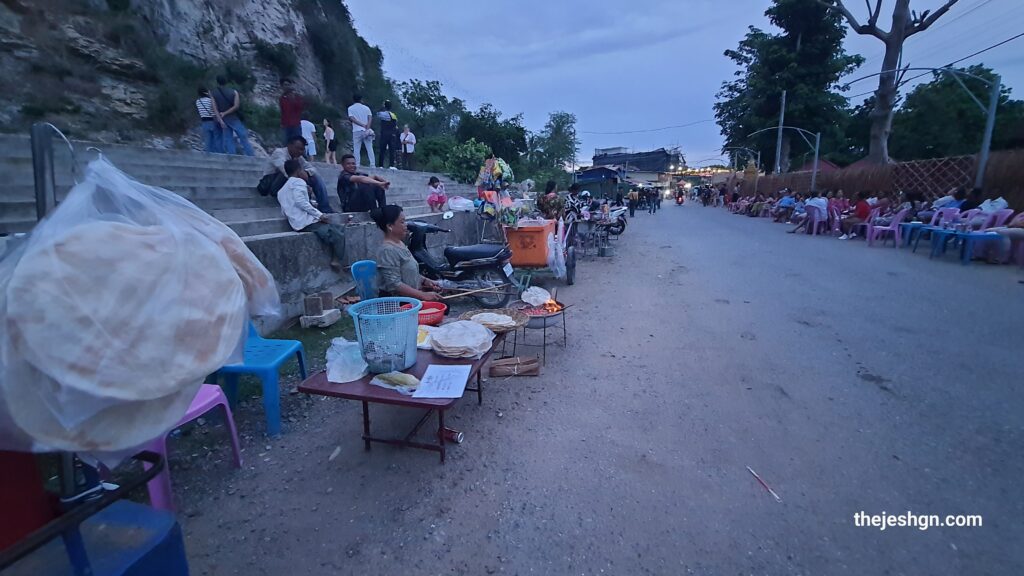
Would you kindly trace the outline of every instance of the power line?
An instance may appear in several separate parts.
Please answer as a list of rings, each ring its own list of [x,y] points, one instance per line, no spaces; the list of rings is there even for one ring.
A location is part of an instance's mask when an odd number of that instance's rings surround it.
[[[998,43],[951,62],[939,68],[949,67],[983,53],[1003,45],[1020,37],[1024,37],[1024,31]],[[922,77],[934,73],[934,71],[929,71],[914,76],[908,79],[903,80],[900,84],[905,84]],[[875,89],[848,97],[847,98],[851,100],[863,96],[874,93]]]
[[[713,118],[679,125],[668,126],[657,128],[639,130],[625,131],[598,132],[594,131],[579,131],[579,134],[606,135],[616,135],[642,133],[656,132],[673,129],[682,128],[715,121]]]

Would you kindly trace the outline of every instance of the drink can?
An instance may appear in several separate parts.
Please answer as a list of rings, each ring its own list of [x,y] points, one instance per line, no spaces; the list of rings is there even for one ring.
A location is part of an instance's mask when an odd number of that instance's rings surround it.
[[[462,443],[464,439],[464,434],[460,431],[445,427],[443,430],[444,437],[446,441],[451,442],[458,444]]]

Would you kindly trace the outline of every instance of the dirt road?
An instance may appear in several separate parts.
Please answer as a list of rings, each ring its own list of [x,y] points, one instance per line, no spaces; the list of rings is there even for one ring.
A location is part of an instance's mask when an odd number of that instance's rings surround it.
[[[1020,479],[1024,474],[1024,407],[1020,326],[1024,305],[1018,272],[1004,268],[930,261],[925,255],[783,233],[783,227],[709,208],[666,206],[658,215],[637,214],[611,257],[580,263],[577,286],[562,290],[559,298],[571,304],[568,348],[552,348],[542,377],[488,381],[483,407],[465,400],[450,414],[467,439],[441,466],[433,453],[379,446],[362,451],[358,406],[344,401],[290,397],[285,405],[288,433],[271,442],[252,432],[246,443],[246,468],[232,471],[225,463],[173,471],[194,574],[296,575],[341,574],[1012,574],[1024,571],[1024,529]],[[861,528],[854,526],[853,514],[906,513],[919,514],[981,514],[982,528]],[[379,409],[372,413],[377,430],[401,429],[415,421],[415,414]],[[216,428],[207,435],[211,462],[225,457]],[[242,408],[239,418],[258,431],[259,410]],[[746,469],[754,469],[782,498],[777,503]]]

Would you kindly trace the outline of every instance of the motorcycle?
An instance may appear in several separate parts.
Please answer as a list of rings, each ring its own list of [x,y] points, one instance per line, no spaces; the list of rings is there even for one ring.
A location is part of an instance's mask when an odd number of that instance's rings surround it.
[[[677,195],[676,198],[676,205],[683,205],[685,201],[685,196],[683,195]]]
[[[606,225],[609,234],[617,236],[623,233],[626,227],[627,221],[626,215],[628,211],[627,207],[617,207],[609,209],[608,222]]]
[[[507,289],[513,277],[513,268],[509,261],[513,254],[507,245],[491,244],[481,244],[465,246],[450,246],[445,248],[443,261],[436,258],[427,250],[426,239],[428,234],[449,233],[450,230],[419,221],[408,221],[407,226],[410,232],[409,248],[415,260],[419,263],[421,275],[440,283],[442,288],[468,291],[483,290],[471,295],[484,308],[501,308],[507,305],[512,293]]]

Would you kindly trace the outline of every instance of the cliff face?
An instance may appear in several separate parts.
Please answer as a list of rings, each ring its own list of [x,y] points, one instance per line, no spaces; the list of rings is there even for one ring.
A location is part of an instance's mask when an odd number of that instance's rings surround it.
[[[280,76],[292,76],[303,94],[338,109],[354,90],[382,97],[389,88],[381,70],[381,53],[359,37],[341,0],[0,0],[0,75],[17,80],[0,93],[0,130],[24,133],[32,122],[46,119],[74,136],[111,141],[152,140],[156,134],[168,145],[196,145],[194,101],[197,86],[212,86],[216,74],[226,74],[241,91],[253,126],[268,127],[274,124]]]

